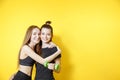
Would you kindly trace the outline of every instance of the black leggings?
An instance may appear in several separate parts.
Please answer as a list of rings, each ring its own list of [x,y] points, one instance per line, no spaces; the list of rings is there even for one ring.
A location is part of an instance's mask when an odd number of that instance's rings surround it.
[[[26,74],[20,71],[18,71],[14,77],[13,80],[31,80],[31,76],[29,76]]]

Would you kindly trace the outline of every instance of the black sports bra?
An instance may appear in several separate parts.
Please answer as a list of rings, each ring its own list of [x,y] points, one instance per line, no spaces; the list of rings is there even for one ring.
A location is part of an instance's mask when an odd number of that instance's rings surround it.
[[[22,65],[29,66],[33,66],[35,62],[32,58],[28,56],[29,57],[27,57],[24,59],[20,59],[20,62],[18,62]]]

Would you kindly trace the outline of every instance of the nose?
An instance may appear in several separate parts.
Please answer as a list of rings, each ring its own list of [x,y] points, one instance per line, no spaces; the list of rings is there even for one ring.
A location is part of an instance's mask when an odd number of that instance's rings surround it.
[[[45,35],[45,38],[47,38],[47,35]]]

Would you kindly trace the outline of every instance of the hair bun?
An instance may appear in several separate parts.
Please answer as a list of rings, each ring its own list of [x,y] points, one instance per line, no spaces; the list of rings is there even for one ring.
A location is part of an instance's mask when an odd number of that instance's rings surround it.
[[[45,21],[47,22],[44,24],[49,25],[51,24],[51,21]]]

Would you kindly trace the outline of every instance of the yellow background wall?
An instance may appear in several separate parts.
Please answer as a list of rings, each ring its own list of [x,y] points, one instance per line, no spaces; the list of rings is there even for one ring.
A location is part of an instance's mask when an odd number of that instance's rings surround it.
[[[15,72],[16,71],[17,61],[17,56],[25,34],[27,27],[33,24],[40,26],[47,20],[51,20],[52,21],[52,25],[54,29],[54,42],[59,45],[62,50],[62,69],[60,74],[55,74],[56,80],[120,80],[120,0],[0,0],[0,80],[8,80],[9,76]],[[35,73],[35,71],[32,72]]]

